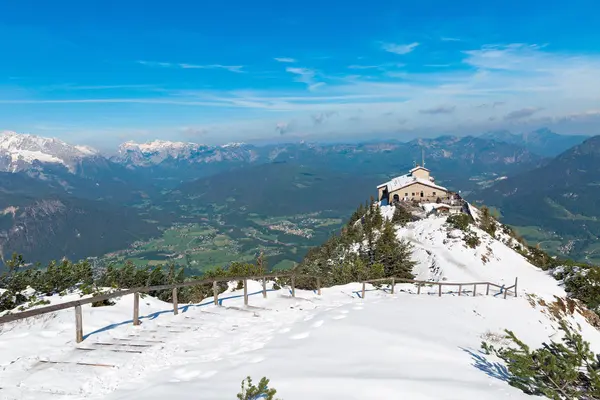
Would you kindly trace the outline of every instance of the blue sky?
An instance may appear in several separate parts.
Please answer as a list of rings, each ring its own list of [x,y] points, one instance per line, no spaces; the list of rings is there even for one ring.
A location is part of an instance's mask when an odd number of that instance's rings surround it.
[[[416,1],[221,1],[51,1],[5,0],[0,2],[0,130],[25,132],[108,148],[126,140],[143,141],[157,139],[218,143],[230,141],[354,140],[476,133],[492,129],[522,131],[548,126],[562,133],[600,133],[600,7],[596,1]]]

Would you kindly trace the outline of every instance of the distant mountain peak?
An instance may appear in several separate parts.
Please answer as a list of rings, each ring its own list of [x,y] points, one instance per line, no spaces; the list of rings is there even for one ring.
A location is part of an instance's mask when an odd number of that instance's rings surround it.
[[[500,130],[487,132],[480,136],[482,138],[513,144],[523,147],[534,153],[544,156],[555,156],[574,146],[579,144],[584,141],[587,137],[578,135],[565,135],[557,134],[545,126],[536,130],[519,134],[513,134],[506,130]]]
[[[11,172],[16,172],[27,169],[36,163],[63,164],[70,172],[74,172],[78,163],[83,159],[89,157],[99,156],[99,152],[88,146],[76,145],[72,145],[56,138],[49,138],[28,134],[22,134],[11,131],[0,132],[0,171]]]
[[[188,148],[196,148],[202,146],[202,145],[190,142],[169,141],[156,139],[149,142],[142,143],[138,143],[133,141],[128,141],[119,146],[119,152],[124,152],[134,150],[138,150],[147,153],[159,151],[170,150],[180,150]]]

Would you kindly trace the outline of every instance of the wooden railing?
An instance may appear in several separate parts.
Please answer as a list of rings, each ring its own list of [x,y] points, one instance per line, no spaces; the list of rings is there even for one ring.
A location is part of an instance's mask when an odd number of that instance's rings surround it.
[[[292,297],[295,297],[295,281],[297,277],[316,279],[317,294],[321,296],[321,278],[313,275],[286,273],[275,273],[256,276],[222,277],[190,281],[173,284],[133,288],[113,292],[78,300],[66,302],[17,313],[0,316],[0,324],[26,319],[49,313],[71,308],[75,309],[76,342],[80,344],[84,339],[83,332],[82,305],[99,302],[132,294],[134,295],[133,314],[133,325],[140,325],[139,306],[140,293],[163,290],[172,290],[173,312],[176,316],[179,311],[177,292],[178,288],[210,284],[213,286],[213,300],[215,305],[219,305],[219,282],[243,281],[243,289],[244,305],[249,305],[248,287],[247,280],[262,280],[262,290],[263,298],[267,298],[267,291],[266,284],[268,279],[281,278],[290,278],[290,289]],[[462,291],[462,287],[473,285],[473,295],[476,295],[477,285],[487,285],[486,294],[489,294],[490,287],[496,287],[504,291],[504,298],[506,299],[508,291],[512,289],[517,298],[517,278],[514,285],[506,288],[502,286],[489,282],[455,283],[412,280],[393,277],[362,281],[362,298],[365,297],[367,283],[374,283],[391,281],[391,291],[393,295],[395,283],[412,283],[417,285],[417,294],[420,294],[421,287],[427,285],[439,285],[439,296],[442,296],[442,286],[459,286],[459,297]]]
[[[75,308],[76,334],[76,339],[77,343],[82,342],[84,338],[83,334],[82,305],[94,303],[103,301],[132,294],[134,295],[133,316],[133,325],[139,325],[139,294],[152,291],[167,290],[173,290],[172,296],[173,302],[173,314],[178,315],[178,308],[177,289],[185,287],[212,284],[213,290],[214,304],[219,305],[219,293],[218,282],[243,281],[244,296],[244,305],[249,305],[247,280],[262,280],[262,293],[264,298],[268,297],[266,287],[267,279],[282,278],[291,278],[290,288],[292,297],[295,297],[295,281],[296,277],[304,277],[316,279],[317,287],[317,293],[321,295],[321,278],[310,275],[297,275],[290,273],[277,273],[257,276],[222,277],[190,281],[173,284],[133,288],[125,290],[121,290],[92,297],[79,300],[71,301],[35,309],[7,315],[0,317],[0,324],[16,321],[66,309]]]
[[[463,287],[473,286],[473,296],[476,296],[477,290],[477,286],[486,286],[486,295],[489,295],[490,287],[495,287],[499,289],[501,294],[502,292],[505,300],[509,291],[514,292],[514,297],[517,297],[517,292],[518,276],[515,280],[514,285],[507,287],[490,282],[473,282],[465,283],[443,282],[422,281],[391,277],[392,278],[385,278],[363,281],[362,284],[362,298],[364,298],[366,293],[366,283],[391,282],[391,293],[394,294],[394,288],[396,283],[414,283],[417,287],[417,294],[420,294],[422,286],[428,285],[433,286],[438,286],[439,288],[438,292],[440,297],[442,296],[442,286],[458,286],[458,295],[461,296]]]

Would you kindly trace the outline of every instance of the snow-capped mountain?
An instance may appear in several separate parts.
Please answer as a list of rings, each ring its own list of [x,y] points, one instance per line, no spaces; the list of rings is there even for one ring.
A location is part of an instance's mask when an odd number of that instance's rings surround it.
[[[257,157],[252,147],[241,143],[231,143],[220,146],[210,146],[201,144],[186,142],[177,142],[158,140],[153,141],[144,143],[138,143],[131,141],[126,142],[119,146],[118,155],[112,158],[115,161],[133,167],[148,167],[164,163],[178,163],[182,162],[201,163],[205,163],[227,161],[252,161]]]
[[[72,145],[55,138],[48,138],[27,134],[21,134],[9,131],[0,132],[0,171],[5,172],[17,172],[29,169],[29,168],[42,166],[45,164],[63,165],[72,173],[76,172],[83,159],[101,157],[97,151],[91,147],[78,145]]]

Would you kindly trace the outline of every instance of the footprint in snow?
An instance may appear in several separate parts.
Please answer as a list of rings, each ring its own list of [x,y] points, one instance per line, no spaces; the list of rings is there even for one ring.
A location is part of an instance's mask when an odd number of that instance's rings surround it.
[[[340,310],[340,313],[344,314],[348,314],[350,312],[347,310]]]
[[[265,360],[265,357],[259,356],[252,358],[247,362],[254,364],[259,363]]]
[[[306,317],[305,316],[304,321],[309,321],[313,319],[314,317],[314,315],[310,315]]]
[[[356,306],[352,308],[354,309],[352,310],[362,310],[365,308],[361,306]]]
[[[280,330],[279,333],[283,334],[287,333],[292,329],[288,328],[284,328]]]
[[[340,315],[333,316],[332,319],[336,320],[340,320],[345,318],[348,317],[344,314],[338,314]]]
[[[317,328],[321,327],[324,323],[324,320],[321,320],[314,322],[312,325],[313,328]]]
[[[180,369],[179,369],[174,372],[174,377],[173,381],[188,381],[195,378],[200,376],[202,372],[201,371],[193,370],[188,370],[184,368]]]
[[[298,340],[307,338],[310,336],[310,332],[304,332],[302,333],[301,333],[291,336],[290,339],[294,340]]]
[[[198,377],[204,379],[209,378],[217,374],[218,371],[214,370],[210,370],[210,371],[205,372],[199,375]]]

